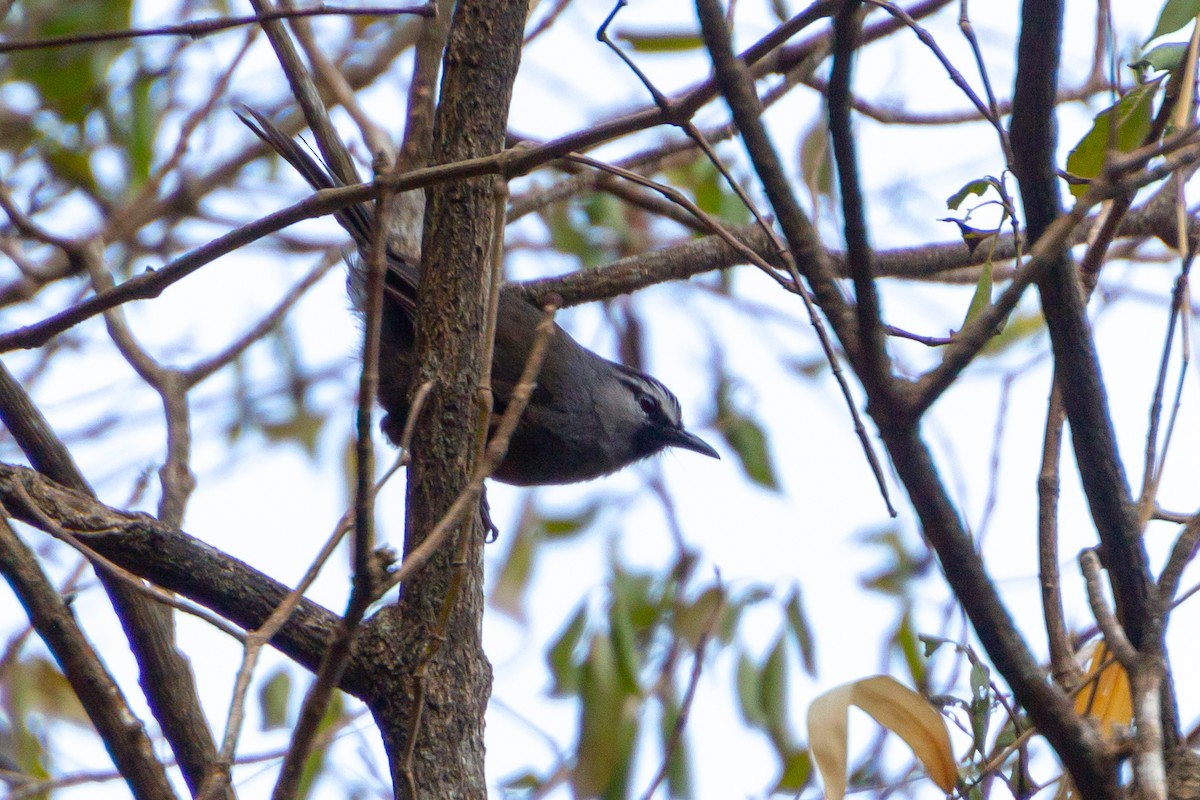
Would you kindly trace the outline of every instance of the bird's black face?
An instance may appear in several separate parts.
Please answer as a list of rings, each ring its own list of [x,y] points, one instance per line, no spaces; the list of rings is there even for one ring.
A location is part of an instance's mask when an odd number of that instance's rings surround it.
[[[663,384],[652,377],[628,368],[623,368],[622,382],[629,390],[641,414],[641,422],[634,436],[633,448],[638,458],[650,456],[667,447],[678,447],[719,459],[717,451],[697,436],[685,430],[681,420],[681,410],[678,400]]]

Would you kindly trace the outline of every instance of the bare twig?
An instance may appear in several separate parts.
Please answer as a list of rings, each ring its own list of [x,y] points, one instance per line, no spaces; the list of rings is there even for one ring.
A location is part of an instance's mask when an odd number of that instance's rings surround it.
[[[198,796],[198,800],[214,799],[230,780],[230,769],[237,761],[234,755],[244,720],[245,699],[250,687],[250,681],[262,650],[289,619],[329,558],[353,524],[352,512],[346,511],[298,583],[275,608],[261,626],[245,635],[242,662],[237,672],[221,748],[205,786]]]
[[[419,6],[388,6],[361,8],[329,7],[324,5],[301,9],[267,11],[259,14],[239,17],[216,18],[151,28],[118,30],[40,38],[33,40],[13,40],[0,42],[0,53],[39,49],[49,49],[95,43],[161,36],[186,36],[194,39],[233,28],[292,18],[323,16],[364,16],[369,17],[390,16],[402,14],[428,16],[432,13],[432,4],[427,3]]]
[[[1064,613],[1058,564],[1058,505],[1060,478],[1059,473],[1064,415],[1056,381],[1051,392],[1044,429],[1041,465],[1037,481],[1038,501],[1038,558],[1043,610],[1046,627],[1052,674],[1059,685],[1068,690],[1075,688],[1082,678],[1082,671],[1074,655]]]

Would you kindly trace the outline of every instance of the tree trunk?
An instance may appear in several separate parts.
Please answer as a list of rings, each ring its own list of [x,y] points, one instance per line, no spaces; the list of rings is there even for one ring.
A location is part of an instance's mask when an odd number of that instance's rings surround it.
[[[481,648],[483,534],[474,514],[403,590],[400,604],[380,614],[379,623],[395,632],[375,640],[391,651],[383,656],[398,684],[378,693],[371,706],[390,756],[396,798],[486,798],[483,733],[485,710],[491,687],[491,669]],[[433,380],[433,390],[417,424],[408,483],[406,553],[418,545],[467,483],[476,445],[480,375],[485,345],[483,334],[489,281],[487,260],[493,225],[493,177],[485,177],[436,187],[428,190],[416,339],[420,375],[414,386]],[[458,4],[451,23],[434,132],[433,164],[495,154],[502,150],[513,81],[519,64],[527,7],[525,0],[470,0]]]

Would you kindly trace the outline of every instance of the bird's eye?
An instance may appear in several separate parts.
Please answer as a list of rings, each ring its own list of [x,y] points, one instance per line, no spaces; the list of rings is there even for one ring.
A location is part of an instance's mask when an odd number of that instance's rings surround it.
[[[647,395],[642,395],[639,399],[639,404],[642,411],[648,415],[655,413],[658,410],[659,406],[658,402],[653,398]]]

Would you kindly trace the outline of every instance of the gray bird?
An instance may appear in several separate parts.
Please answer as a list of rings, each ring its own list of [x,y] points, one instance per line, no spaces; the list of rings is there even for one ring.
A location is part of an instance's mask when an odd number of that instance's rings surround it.
[[[679,401],[660,381],[637,370],[604,358],[577,343],[565,330],[555,324],[534,391],[514,433],[506,455],[493,477],[503,482],[521,486],[574,483],[606,475],[669,447],[678,447],[719,459],[717,451],[683,426]],[[386,413],[381,429],[397,445],[409,411],[415,310],[419,269],[398,254],[389,242],[382,325],[378,401]],[[542,312],[507,286],[500,293],[492,372],[496,416],[502,413],[527,359]],[[259,113],[244,107],[237,111],[239,118],[318,190],[342,185],[316,159]],[[335,218],[352,237],[361,257],[369,251],[374,216],[368,206],[359,204],[335,212]],[[349,282],[356,307],[361,307],[362,267],[352,262]]]

